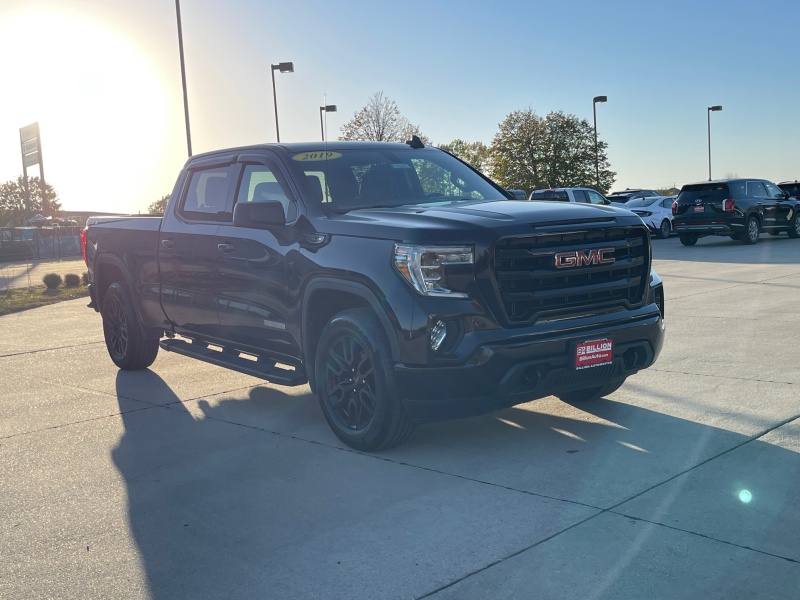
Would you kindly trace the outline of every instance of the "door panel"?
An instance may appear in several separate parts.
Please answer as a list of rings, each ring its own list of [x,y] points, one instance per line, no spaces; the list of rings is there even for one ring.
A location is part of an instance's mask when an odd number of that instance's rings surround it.
[[[254,348],[287,357],[287,363],[300,356],[297,329],[299,305],[297,283],[293,258],[299,258],[298,245],[294,240],[295,227],[290,223],[297,217],[297,204],[290,190],[285,177],[275,162],[266,160],[261,164],[243,165],[237,202],[279,201],[283,204],[288,223],[285,227],[270,230],[235,227],[231,224],[222,224],[217,233],[216,265],[219,302],[219,316],[223,336]]]
[[[215,266],[217,250],[217,235],[220,223],[228,218],[229,192],[236,170],[229,166],[193,171],[190,175],[183,197],[179,199],[177,211],[166,216],[162,227],[159,245],[159,266],[161,273],[161,302],[167,316],[179,331],[206,337],[219,337],[220,331],[217,309],[218,303]]]

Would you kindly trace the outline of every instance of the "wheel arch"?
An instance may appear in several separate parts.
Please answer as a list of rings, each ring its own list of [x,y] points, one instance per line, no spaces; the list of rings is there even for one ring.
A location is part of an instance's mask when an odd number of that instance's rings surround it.
[[[120,282],[125,284],[130,294],[135,314],[140,324],[144,323],[140,309],[139,303],[137,301],[133,277],[125,264],[119,257],[109,254],[101,254],[95,258],[93,272],[93,282],[95,298],[97,303],[98,310],[102,311],[103,301],[105,295],[109,287],[114,283]]]
[[[302,332],[303,354],[310,387],[315,393],[315,357],[320,337],[325,326],[333,316],[346,309],[363,307],[371,309],[383,328],[390,347],[392,362],[398,362],[400,353],[395,330],[384,307],[375,293],[362,283],[326,278],[318,278],[308,284],[303,295],[302,310],[302,318],[303,328]]]

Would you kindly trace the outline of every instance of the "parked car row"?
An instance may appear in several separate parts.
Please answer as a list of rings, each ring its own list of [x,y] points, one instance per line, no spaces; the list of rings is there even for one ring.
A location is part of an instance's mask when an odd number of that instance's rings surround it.
[[[590,188],[558,188],[534,190],[529,197],[529,201],[557,201],[608,205],[626,208],[638,215],[654,235],[663,239],[676,232],[684,246],[693,246],[702,237],[713,235],[729,237],[747,244],[756,244],[762,231],[775,236],[785,232],[792,238],[800,237],[800,180],[786,181],[776,185],[768,180],[735,178],[684,185],[678,196],[664,196],[651,189],[628,189],[611,193],[607,197]]]
[[[648,227],[653,234],[660,238],[668,238],[672,230],[672,214],[671,207],[675,196],[662,196],[656,190],[636,189],[628,189],[610,194],[606,197],[591,188],[574,188],[559,188],[535,190],[530,194],[529,201],[559,201],[605,205],[628,209],[637,214]]]

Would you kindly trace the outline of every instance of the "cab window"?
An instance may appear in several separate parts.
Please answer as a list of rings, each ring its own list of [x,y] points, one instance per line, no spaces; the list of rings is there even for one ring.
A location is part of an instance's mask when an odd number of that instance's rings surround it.
[[[276,201],[282,204],[287,222],[294,220],[297,215],[296,204],[291,198],[281,177],[276,169],[270,166],[262,164],[249,164],[244,167],[236,201],[237,203],[262,202]]]
[[[180,205],[179,213],[187,219],[207,221],[229,221],[233,218],[228,205],[228,192],[233,175],[233,168],[229,166],[192,171],[190,177],[186,193]]]

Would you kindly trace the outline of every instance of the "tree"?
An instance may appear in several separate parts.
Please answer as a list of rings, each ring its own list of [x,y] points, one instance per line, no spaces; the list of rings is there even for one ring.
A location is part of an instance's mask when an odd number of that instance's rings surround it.
[[[159,199],[151,203],[148,207],[148,212],[152,214],[162,214],[165,212],[168,201],[171,195],[169,194],[163,196]]]
[[[470,143],[460,139],[456,139],[448,143],[439,145],[439,148],[451,153],[470,165],[477,170],[486,173],[489,167],[489,159],[490,153],[489,148],[482,142],[478,141]]]
[[[420,133],[418,126],[410,123],[406,118],[401,115],[396,103],[385,96],[382,91],[373,94],[365,107],[355,113],[352,119],[342,126],[339,140],[354,140],[404,142],[410,139],[412,135],[418,135],[425,145],[429,143],[428,139]]]
[[[39,177],[28,177],[28,186],[30,197],[30,209],[26,209],[25,189],[22,175],[15,180],[10,180],[0,185],[0,226],[21,226],[25,220],[36,214],[40,214],[46,217],[58,217],[61,212],[61,207],[57,192],[51,184],[46,184],[44,198],[42,195]]]
[[[611,170],[606,154],[607,144],[598,138],[599,183],[596,179],[595,172],[594,129],[588,121],[562,111],[550,112],[543,118],[530,109],[511,112],[501,124],[490,149],[490,166],[493,177],[504,187],[530,190],[558,187],[592,187],[605,194],[613,183],[616,173]]]

